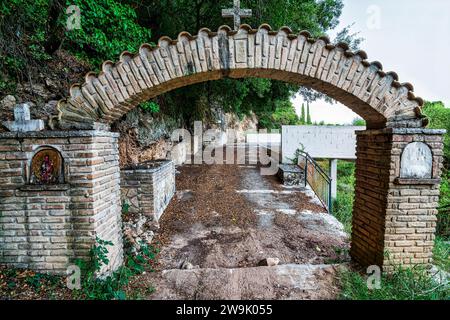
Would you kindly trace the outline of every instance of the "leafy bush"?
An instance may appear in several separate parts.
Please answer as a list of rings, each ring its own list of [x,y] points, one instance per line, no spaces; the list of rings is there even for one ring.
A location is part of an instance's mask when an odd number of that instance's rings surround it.
[[[284,101],[280,100],[275,102],[275,110],[271,111],[263,112],[256,112],[259,117],[259,126],[263,128],[270,129],[281,129],[281,125],[296,125],[300,124],[300,120],[298,116],[295,111],[294,107],[290,101]]]
[[[67,0],[66,5],[75,5],[79,7],[81,12],[81,29],[66,30],[65,35],[66,39],[65,48],[82,57],[98,65],[105,60],[117,60],[122,51],[136,52],[138,48],[141,44],[150,42],[151,33],[149,29],[141,26],[137,22],[137,16],[135,11],[131,6],[116,0]],[[65,25],[67,17],[65,14],[59,23]]]
[[[440,197],[437,226],[437,234],[445,238],[448,242],[450,239],[450,171],[445,171],[443,172],[441,185],[440,190]]]
[[[450,237],[450,175],[449,167],[450,163],[450,108],[446,108],[442,102],[427,102],[422,110],[429,120],[428,128],[441,129],[445,129],[448,131],[444,136],[444,163],[445,167],[442,176],[441,190],[437,228],[437,234],[448,240]]]
[[[49,20],[50,2],[47,0],[2,0],[0,6],[0,90],[11,90],[12,86],[8,86],[8,76],[18,80],[27,80],[30,76],[30,70],[40,62],[48,60],[49,56],[45,49],[45,45],[48,39],[46,31]]]
[[[141,103],[140,106],[143,110],[153,113],[157,113],[160,112],[160,107],[156,102],[150,101],[146,101],[148,102]]]
[[[143,244],[140,245],[140,252],[133,254],[128,254],[125,259],[125,263],[116,271],[105,278],[101,278],[97,276],[103,266],[107,265],[109,261],[107,257],[108,251],[107,246],[112,246],[111,242],[97,238],[96,243],[90,251],[91,259],[87,261],[81,260],[77,260],[76,264],[80,267],[82,274],[81,289],[74,292],[75,296],[84,299],[107,300],[115,299],[122,300],[127,298],[125,291],[123,290],[124,286],[128,284],[131,276],[139,274],[151,267],[151,261],[154,260],[158,251],[154,248]]]
[[[446,129],[447,131],[444,137],[444,158],[448,168],[450,161],[450,108],[446,108],[442,102],[428,102],[423,106],[422,112],[429,118],[429,123],[428,127],[434,129]]]
[[[105,60],[117,60],[121,52],[125,50],[135,52],[141,43],[150,42],[150,29],[138,25],[136,11],[129,5],[116,0],[4,0],[0,2],[0,91],[10,93],[15,87],[7,84],[14,81],[35,80],[36,74],[43,73],[54,52],[61,48],[68,50],[77,56],[98,66]],[[73,19],[72,13],[66,14],[66,9],[73,4],[80,8],[80,29],[68,30],[66,24],[68,18]]]

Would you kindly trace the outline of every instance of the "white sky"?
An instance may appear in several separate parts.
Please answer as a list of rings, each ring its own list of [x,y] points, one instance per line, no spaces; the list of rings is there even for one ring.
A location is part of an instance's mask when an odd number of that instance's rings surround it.
[[[336,32],[351,24],[355,23],[351,29],[352,33],[359,32],[359,36],[365,39],[360,48],[368,54],[368,60],[381,62],[385,71],[395,71],[399,76],[399,81],[413,83],[415,95],[430,101],[443,101],[446,105],[450,105],[450,0],[344,0],[344,7],[339,26],[329,34],[331,39],[334,39]],[[331,123],[349,124],[357,115],[341,104],[330,105],[323,101],[316,101],[310,105],[312,121]],[[302,99],[298,96],[293,102],[299,114],[301,106]]]

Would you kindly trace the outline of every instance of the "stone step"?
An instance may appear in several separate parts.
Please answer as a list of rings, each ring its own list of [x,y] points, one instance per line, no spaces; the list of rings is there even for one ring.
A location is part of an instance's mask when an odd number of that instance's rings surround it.
[[[284,265],[237,268],[223,268],[175,269],[165,270],[148,275],[148,280],[154,284],[156,291],[150,298],[155,299],[234,299],[238,300],[243,299],[334,299],[339,289],[333,285],[337,271],[340,266],[345,267],[345,264],[326,265],[294,264],[286,264]]]

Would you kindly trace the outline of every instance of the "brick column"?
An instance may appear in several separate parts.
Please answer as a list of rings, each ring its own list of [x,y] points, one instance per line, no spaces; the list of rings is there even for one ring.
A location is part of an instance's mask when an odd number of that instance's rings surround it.
[[[426,265],[431,264],[439,194],[439,188],[443,157],[443,130],[417,129],[386,129],[382,130],[369,130],[357,132],[357,149],[355,199],[353,211],[352,243],[350,252],[353,259],[363,265],[380,265],[386,271],[392,270],[393,265],[403,265],[410,266],[419,264]],[[413,179],[402,179],[400,172],[401,157],[404,149],[410,142],[423,142],[431,149],[432,171],[429,178]]]
[[[51,131],[20,133],[0,133],[0,262],[17,267],[34,269],[44,272],[65,273],[67,267],[77,258],[87,258],[90,248],[94,245],[96,236],[114,243],[114,247],[108,247],[110,254],[110,264],[105,268],[104,272],[116,269],[122,262],[122,247],[120,193],[119,183],[120,179],[117,134],[105,131]],[[64,182],[52,185],[34,185],[30,183],[31,159],[43,146],[53,148],[59,152],[63,159]]]

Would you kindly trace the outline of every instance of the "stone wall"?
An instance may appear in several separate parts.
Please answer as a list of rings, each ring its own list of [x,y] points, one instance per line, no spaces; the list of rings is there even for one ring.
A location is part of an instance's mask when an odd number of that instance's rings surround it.
[[[410,265],[418,264],[427,265],[431,263],[439,195],[439,179],[442,166],[443,155],[442,130],[414,129],[388,129],[361,131],[357,132],[357,156],[355,198],[353,213],[353,221],[351,255],[358,262],[364,265],[378,265],[389,271],[397,264]],[[400,177],[400,168],[402,152],[410,142],[423,142],[428,145],[432,152],[432,170],[430,179],[407,179]]]
[[[167,160],[152,161],[121,170],[121,191],[122,203],[127,203],[129,213],[138,213],[146,217],[157,224],[158,220],[169,203],[175,192],[175,167],[173,161]]]
[[[113,242],[114,246],[108,247],[110,263],[102,272],[114,271],[122,262],[122,246],[119,183],[120,176],[119,172],[117,139],[118,135],[114,133],[92,130],[94,131],[53,131],[22,133],[0,133],[0,262],[14,267],[29,268],[41,271],[62,274],[75,258],[88,258],[90,248],[94,245],[96,237]],[[42,146],[51,147],[59,151],[63,159],[63,182],[51,185],[36,185],[30,184],[31,159]]]

